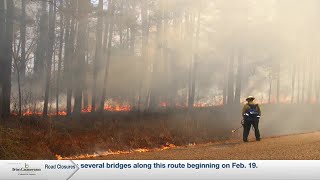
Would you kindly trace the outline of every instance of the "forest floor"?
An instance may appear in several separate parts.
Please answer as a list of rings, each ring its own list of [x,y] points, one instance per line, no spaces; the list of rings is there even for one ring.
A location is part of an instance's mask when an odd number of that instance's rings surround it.
[[[53,117],[43,118],[39,116],[28,116],[20,118],[14,117],[0,121],[0,159],[58,159],[77,156],[85,154],[93,154],[109,152],[120,152],[144,151],[147,149],[165,149],[176,146],[183,146],[191,144],[200,144],[229,139],[230,132],[230,128],[224,128],[228,122],[216,124],[214,128],[209,128],[212,127],[213,118],[208,116],[197,119],[191,117],[184,112],[176,112],[172,113],[154,113],[141,115],[134,113],[111,113],[95,115],[89,114],[84,114],[79,117]],[[206,121],[199,121],[204,118]]]
[[[0,159],[79,159],[83,158],[130,159],[319,159],[320,133],[314,133],[303,135],[293,135],[299,133],[320,132],[320,122],[318,118],[319,106],[299,106],[291,105],[271,106],[264,105],[263,110],[263,116],[260,122],[260,128],[263,140],[259,142],[241,143],[241,137],[242,129],[232,134],[232,129],[239,127],[241,118],[240,114],[241,106],[232,109],[225,107],[203,108],[195,109],[191,112],[184,110],[165,111],[156,113],[117,112],[97,114],[88,113],[82,114],[78,117],[68,117],[62,116],[43,118],[39,116],[27,116],[20,118],[13,116],[7,119],[0,120]],[[269,138],[280,135],[292,135],[275,138]],[[116,156],[113,154],[121,154]]]
[[[216,143],[212,143],[201,145],[197,145],[190,147],[178,147],[170,150],[149,152],[114,155],[91,158],[93,159],[124,160],[320,160],[320,132],[313,132],[315,133],[299,134],[282,136],[265,138],[261,141],[257,142],[251,139],[251,142],[245,143],[238,140]]]

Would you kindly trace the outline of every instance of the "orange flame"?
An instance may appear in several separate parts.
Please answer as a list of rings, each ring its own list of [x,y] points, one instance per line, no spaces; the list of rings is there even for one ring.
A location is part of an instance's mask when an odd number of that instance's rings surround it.
[[[105,111],[118,112],[126,112],[131,111],[131,106],[129,105],[105,105],[104,109]],[[27,110],[22,113],[22,116],[42,116],[44,112],[38,111]],[[81,113],[87,113],[92,112],[92,110],[91,106],[85,109],[82,109]],[[66,116],[67,114],[67,112],[63,110],[61,111],[59,111],[58,114],[58,116]],[[57,114],[56,112],[53,112],[48,114],[49,118],[51,116],[56,116]],[[18,116],[19,115],[15,112],[10,113],[14,116]]]
[[[210,105],[203,103],[196,103],[195,102],[194,107],[209,107]]]
[[[160,107],[167,107],[168,106],[168,102],[161,102],[159,103]]]
[[[142,148],[136,149],[129,151],[112,151],[110,150],[98,153],[88,154],[76,155],[78,156],[63,157],[60,155],[55,155],[56,159],[60,160],[64,160],[81,159],[87,159],[99,157],[105,156],[116,155],[124,154],[137,153],[144,153],[148,152],[161,151],[176,148],[178,147],[173,144],[167,143],[165,144],[167,145],[160,147],[162,148],[156,148],[152,149]]]
[[[131,111],[131,106],[129,105],[120,105],[116,104],[118,105],[105,105],[104,108],[105,111],[118,112],[126,112]],[[91,106],[87,108],[82,110],[82,113],[85,113],[92,112],[92,108]]]
[[[104,108],[105,111],[111,111],[118,112],[125,111],[129,111],[131,110],[131,106],[129,105],[117,105],[113,106],[109,105],[106,105]]]

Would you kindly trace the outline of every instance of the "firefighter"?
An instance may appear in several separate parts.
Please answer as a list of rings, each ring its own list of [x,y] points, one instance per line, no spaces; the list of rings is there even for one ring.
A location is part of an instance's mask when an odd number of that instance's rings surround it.
[[[247,103],[248,104],[245,104],[242,110],[243,121],[241,122],[243,126],[244,130],[243,131],[243,140],[244,142],[248,142],[248,138],[251,127],[252,126],[254,127],[256,140],[259,141],[261,140],[260,136],[259,127],[259,120],[261,116],[261,112],[260,108],[258,104],[254,103],[254,99],[256,99],[252,96],[250,96],[246,99]]]

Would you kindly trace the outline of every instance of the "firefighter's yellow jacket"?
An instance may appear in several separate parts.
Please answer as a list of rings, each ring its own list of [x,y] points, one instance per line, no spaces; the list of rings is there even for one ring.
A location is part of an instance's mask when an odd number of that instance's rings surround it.
[[[244,116],[244,114],[248,111],[246,110],[250,109],[249,103],[250,104],[256,104],[252,101],[251,101],[246,104],[244,106],[242,110],[242,116]],[[260,117],[261,115],[261,110],[259,105],[257,103],[257,112],[258,110]]]

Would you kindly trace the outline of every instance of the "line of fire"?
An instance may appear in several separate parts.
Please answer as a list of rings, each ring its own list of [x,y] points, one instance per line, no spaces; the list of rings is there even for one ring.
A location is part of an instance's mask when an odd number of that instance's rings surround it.
[[[262,138],[291,134],[310,132],[319,130],[320,80],[320,58],[319,53],[320,33],[320,6],[318,0],[309,0],[302,4],[300,0],[150,0],[0,0],[0,148],[0,159],[93,159],[101,157],[126,157],[132,154],[143,154],[151,152],[164,153],[163,150],[196,148],[220,142],[237,143],[241,138],[245,108],[253,104],[259,105],[260,130]],[[249,142],[255,136],[251,132]],[[256,140],[260,142],[260,137],[256,136]]]

